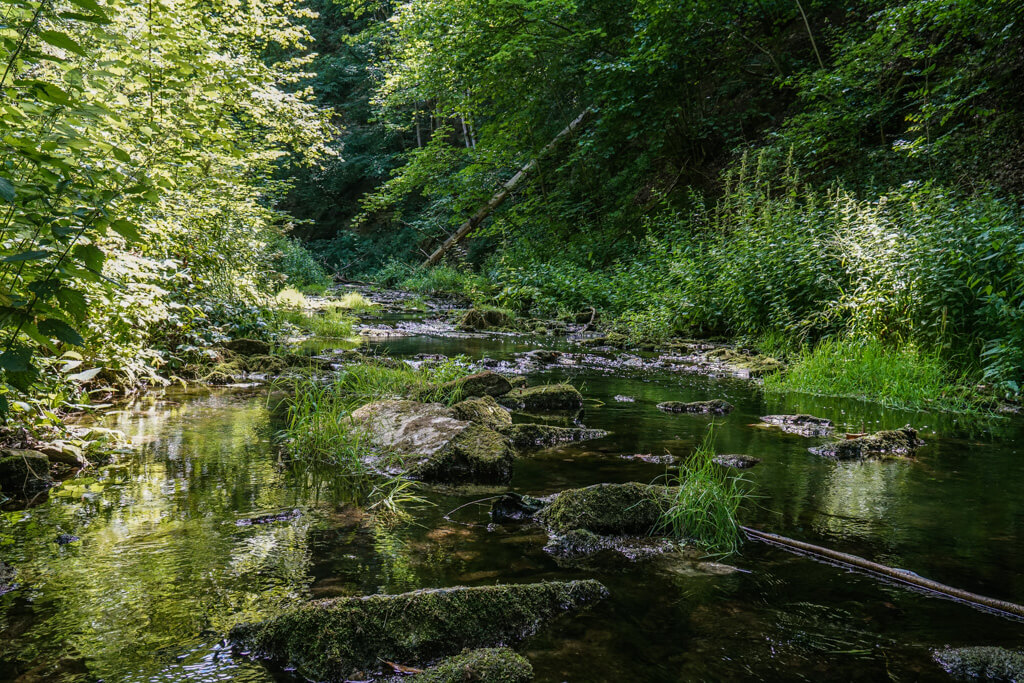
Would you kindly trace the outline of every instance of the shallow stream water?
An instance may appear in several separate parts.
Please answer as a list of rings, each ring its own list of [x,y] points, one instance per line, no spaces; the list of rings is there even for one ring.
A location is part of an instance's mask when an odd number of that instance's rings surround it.
[[[561,618],[522,646],[540,681],[833,680],[948,680],[929,653],[942,645],[1024,645],[1024,623],[756,543],[710,567],[669,555],[648,562],[562,567],[544,551],[545,533],[531,527],[488,528],[488,491],[427,490],[411,525],[380,525],[346,502],[345,491],[318,486],[281,465],[270,438],[277,425],[264,390],[253,388],[175,392],[149,397],[106,419],[141,445],[124,463],[66,482],[35,508],[3,512],[0,518],[0,557],[19,570],[16,589],[0,597],[0,681],[290,681],[295,675],[232,655],[220,642],[227,627],[308,598],[399,592],[419,588],[594,577],[609,587],[611,598],[589,611]],[[1024,421],[891,411],[856,401],[764,394],[750,381],[612,363],[545,366],[530,375],[531,384],[568,379],[588,398],[582,422],[612,433],[604,439],[547,450],[516,461],[512,490],[537,495],[600,482],[654,481],[666,467],[620,457],[635,454],[689,454],[705,435],[710,417],[661,413],[654,404],[666,400],[728,399],[737,410],[715,421],[716,451],[758,456],[763,462],[746,473],[752,496],[742,516],[747,525],[854,554],[979,593],[1024,604]],[[835,420],[842,431],[861,432],[913,424],[927,443],[915,459],[838,464],[807,452],[818,441],[753,426],[762,414],[805,412]],[[381,351],[401,357],[433,353],[510,362],[531,349],[560,346],[549,338],[418,335],[375,342]],[[293,520],[246,525],[248,517],[299,510]],[[61,534],[80,539],[59,544]]]

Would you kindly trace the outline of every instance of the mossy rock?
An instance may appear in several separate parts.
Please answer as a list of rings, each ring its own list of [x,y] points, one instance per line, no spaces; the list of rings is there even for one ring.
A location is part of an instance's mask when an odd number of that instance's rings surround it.
[[[584,488],[564,490],[548,505],[537,513],[536,519],[555,533],[560,534],[579,529],[602,535],[629,535],[642,536],[652,534],[660,525],[663,512],[671,507],[671,495],[667,487],[632,482],[623,484],[598,484]]]
[[[515,317],[510,311],[494,308],[472,308],[466,311],[456,326],[459,330],[468,331],[502,329],[507,328],[514,324]]]
[[[720,466],[735,469],[747,469],[752,468],[761,462],[761,459],[751,456],[739,454],[723,454],[714,456],[713,461]]]
[[[250,338],[241,338],[239,339],[233,339],[223,343],[223,347],[234,353],[247,356],[252,355],[266,355],[270,354],[271,348],[270,344],[264,341]]]
[[[716,399],[707,401],[686,402],[672,401],[664,402],[657,404],[657,408],[665,412],[678,413],[706,414],[723,415],[730,413],[734,409],[733,405],[721,399]]]
[[[443,448],[408,470],[411,476],[430,482],[496,484],[510,482],[514,454],[506,437],[483,425],[471,424],[456,435]]]
[[[512,377],[508,378],[508,380],[512,388],[526,388],[528,384],[528,378],[522,375],[517,375]]]
[[[379,595],[321,600],[290,609],[262,623],[237,625],[230,633],[231,642],[255,655],[296,667],[303,676],[321,681],[363,680],[379,670],[382,662],[397,662],[407,666],[421,666],[442,657],[455,655],[467,648],[481,648],[516,642],[538,631],[542,625],[560,613],[581,608],[608,596],[605,587],[595,580],[423,590],[399,595]]]
[[[510,424],[499,429],[502,433],[509,438],[514,448],[526,451],[550,447],[563,443],[576,442],[601,438],[609,433],[603,430],[575,427],[564,427],[536,424]]]
[[[781,370],[786,366],[782,362],[772,357],[754,353],[747,353],[733,348],[723,347],[705,353],[705,359],[718,361],[741,374],[752,378],[761,377]]]
[[[512,425],[512,419],[509,413],[495,401],[493,397],[488,395],[462,401],[452,406],[456,418],[482,425],[499,431]]]
[[[556,384],[515,389],[499,399],[499,403],[513,410],[528,412],[570,411],[582,409],[583,404],[583,397],[577,389],[567,384]]]
[[[594,347],[604,346],[613,348],[624,349],[629,343],[629,338],[624,334],[612,332],[605,335],[580,340],[580,344],[585,346]]]
[[[989,646],[974,646],[976,647],[948,648],[933,652],[933,658],[946,672],[955,677],[964,680],[1005,681],[1009,682],[1024,681],[1024,652]]]
[[[833,442],[809,449],[814,454],[838,460],[861,460],[874,457],[902,457],[911,456],[924,442],[918,438],[918,432],[909,426],[895,430],[886,430],[862,437]]]
[[[500,397],[512,391],[512,386],[506,378],[490,370],[455,379],[440,386],[441,395],[445,397],[456,397],[464,399],[485,396]]]
[[[767,415],[761,417],[761,421],[767,425],[776,426],[785,432],[810,437],[828,436],[833,430],[833,424],[831,420],[806,414],[784,414],[782,415]]]
[[[509,648],[501,647],[470,650],[446,659],[415,677],[416,683],[525,683],[533,679],[533,669],[529,661]]]
[[[0,449],[0,491],[10,496],[30,496],[45,490],[54,484],[50,476],[50,462],[46,455],[34,450],[6,449]]]

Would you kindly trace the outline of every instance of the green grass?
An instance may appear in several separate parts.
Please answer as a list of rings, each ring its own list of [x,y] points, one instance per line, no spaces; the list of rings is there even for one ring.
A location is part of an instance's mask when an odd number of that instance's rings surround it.
[[[981,409],[983,399],[974,388],[967,373],[955,371],[936,354],[925,352],[908,345],[896,348],[871,340],[863,341],[824,339],[813,348],[800,352],[786,371],[765,378],[765,390],[775,392],[795,392],[860,399],[875,402],[889,407],[907,409],[928,409],[958,412],[974,412]]]
[[[445,265],[425,269],[414,269],[397,283],[400,289],[427,295],[449,294],[464,297],[474,301],[487,300],[493,292],[493,287],[485,278],[477,274]]]
[[[346,339],[354,335],[354,321],[352,317],[341,311],[324,311],[320,313],[308,313],[303,311],[289,310],[284,310],[279,313],[282,319],[309,333],[321,338]]]
[[[373,310],[377,305],[358,292],[349,292],[336,301],[335,305],[339,308],[352,311],[363,312]]]
[[[662,530],[677,538],[686,539],[711,554],[724,556],[737,552],[743,537],[737,514],[745,496],[745,485],[742,477],[714,463],[714,422],[705,434],[703,442],[687,460],[681,464],[677,473],[667,476],[669,486],[675,487],[672,505],[662,515]]]

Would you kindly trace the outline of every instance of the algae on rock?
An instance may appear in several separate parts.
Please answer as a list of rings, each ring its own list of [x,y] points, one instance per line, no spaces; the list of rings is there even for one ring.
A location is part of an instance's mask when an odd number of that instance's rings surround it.
[[[506,647],[470,650],[443,660],[415,677],[416,683],[524,683],[533,680],[533,668],[527,659]]]
[[[622,484],[598,484],[583,488],[563,490],[551,503],[537,513],[535,518],[555,533],[563,533],[578,528],[595,534],[612,535],[632,535],[645,536],[654,533],[661,523],[662,513],[672,505],[671,493],[667,487],[630,482]]]
[[[361,679],[376,671],[385,660],[419,667],[444,656],[456,655],[466,648],[481,648],[516,642],[538,631],[542,625],[560,613],[587,606],[607,596],[606,588],[596,580],[421,590],[399,595],[379,595],[321,600],[296,607],[263,622],[236,626],[230,633],[231,642],[255,655],[296,667],[303,676],[322,681]]]

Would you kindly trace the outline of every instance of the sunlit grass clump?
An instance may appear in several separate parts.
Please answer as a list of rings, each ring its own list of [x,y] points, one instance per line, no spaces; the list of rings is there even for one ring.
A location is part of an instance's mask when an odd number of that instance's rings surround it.
[[[714,424],[708,430],[702,443],[690,457],[679,466],[678,472],[667,476],[671,499],[670,507],[662,514],[662,531],[677,538],[690,541],[711,554],[728,555],[737,552],[743,537],[737,514],[745,496],[745,485],[742,477],[713,462],[714,452]]]
[[[342,309],[358,312],[362,312],[372,310],[376,305],[359,292],[352,291],[346,294],[336,301],[335,305]]]
[[[867,400],[896,408],[917,409],[935,409],[968,412],[977,408],[979,397],[971,388],[972,384],[964,373],[954,371],[937,354],[925,352],[909,345],[894,347],[872,340],[846,340],[824,339],[812,349],[803,349],[786,372],[765,378],[765,388],[770,391],[790,391]]]

